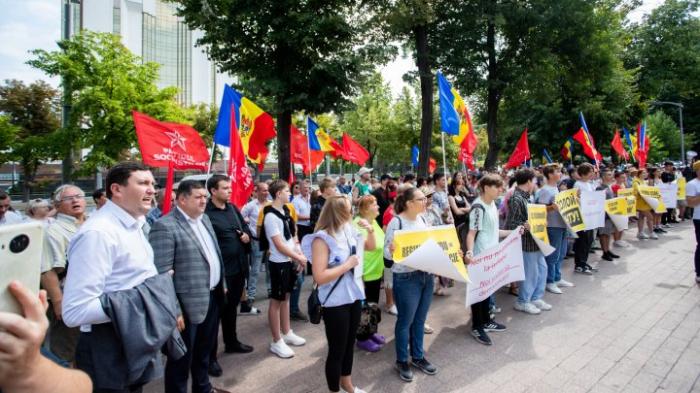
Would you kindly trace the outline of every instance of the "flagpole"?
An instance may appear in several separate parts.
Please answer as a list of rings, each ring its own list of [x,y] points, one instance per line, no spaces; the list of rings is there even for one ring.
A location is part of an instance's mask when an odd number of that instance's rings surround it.
[[[443,161],[444,175],[447,176],[448,176],[448,174],[446,162],[445,141],[445,136],[444,138],[445,133],[441,131],[442,150]],[[430,161],[430,156],[429,159]]]
[[[215,154],[216,145],[217,145],[215,141],[213,140],[212,146],[211,155],[207,171],[207,178],[211,172],[211,169],[212,167]]]

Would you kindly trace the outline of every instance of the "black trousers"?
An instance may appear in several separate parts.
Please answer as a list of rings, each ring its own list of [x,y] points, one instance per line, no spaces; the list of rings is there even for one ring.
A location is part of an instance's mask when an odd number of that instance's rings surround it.
[[[240,272],[234,275],[225,277],[228,289],[225,302],[219,305],[222,334],[225,348],[236,347],[239,343],[237,336],[237,320],[238,306],[240,302],[245,285],[246,279],[246,273]],[[218,347],[218,333],[211,351],[210,357],[211,361],[217,360]]]
[[[583,266],[587,264],[588,259],[589,255],[594,239],[594,230],[585,230],[577,232],[578,238],[575,239],[573,247],[575,256],[575,267]]]
[[[472,319],[472,328],[475,329],[480,328],[487,324],[491,321],[490,314],[490,310],[489,297],[481,301],[471,305]]]
[[[370,281],[364,281],[365,293],[366,301],[369,303],[379,303],[382,278],[376,280]]]
[[[192,376],[192,393],[209,393],[212,389],[209,379],[208,372],[211,351],[218,337],[219,301],[214,290],[210,292],[209,308],[204,320],[198,324],[193,324],[185,316],[185,328],[181,335],[188,350],[186,354],[177,360],[168,357],[165,370],[165,393],[187,393],[187,383],[190,372]]]
[[[323,308],[323,317],[325,328],[326,337],[328,342],[328,355],[326,360],[325,371],[329,391],[336,392],[340,391],[340,376],[351,376],[352,370],[355,338],[361,315],[361,302],[358,300],[353,303],[335,307]]]
[[[694,219],[693,221],[695,229],[696,243],[696,248],[694,258],[695,270],[696,276],[700,277],[700,220]]]

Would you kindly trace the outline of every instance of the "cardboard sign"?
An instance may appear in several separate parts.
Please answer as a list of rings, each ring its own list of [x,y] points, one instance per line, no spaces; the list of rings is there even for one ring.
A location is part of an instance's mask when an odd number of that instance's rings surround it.
[[[685,200],[686,198],[686,185],[687,183],[685,177],[681,177],[676,180],[677,187],[678,185],[677,192],[677,199],[680,200]]]
[[[611,199],[605,201],[605,212],[607,213],[617,230],[620,231],[628,229],[628,225],[629,219],[627,205],[628,202],[627,197],[619,197]]]
[[[585,226],[578,199],[578,190],[574,189],[559,192],[555,198],[555,202],[557,205],[560,213],[573,233],[584,230]]]
[[[627,188],[625,189],[621,189],[617,191],[618,197],[625,197],[627,200],[627,216],[636,216],[637,212],[636,211],[636,199],[633,188]]]
[[[641,198],[657,213],[666,213],[666,207],[663,202],[661,197],[661,193],[659,188],[654,186],[648,186],[640,185],[637,189]]]
[[[581,191],[581,210],[586,230],[591,230],[605,226],[605,191]]]
[[[399,230],[394,233],[394,240],[395,249],[393,255],[394,262],[402,264],[412,268],[449,278],[462,282],[467,282],[469,278],[461,254],[460,246],[455,226],[449,225],[444,225],[418,230]]]
[[[664,205],[668,208],[675,208],[677,205],[677,201],[678,185],[675,183],[663,183],[659,185],[659,189],[661,194],[661,199]]]
[[[530,228],[530,232],[538,246],[546,257],[556,250],[550,246],[547,231],[547,209],[546,205],[538,204],[527,204],[528,214],[528,221]]]

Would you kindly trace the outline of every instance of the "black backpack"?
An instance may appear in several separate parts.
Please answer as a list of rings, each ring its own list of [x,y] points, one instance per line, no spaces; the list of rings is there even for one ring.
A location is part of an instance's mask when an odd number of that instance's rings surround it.
[[[294,236],[296,232],[296,228],[291,217],[289,209],[286,205],[283,205],[284,215],[283,215],[276,209],[272,205],[268,205],[263,208],[263,219],[262,224],[260,228],[260,232],[258,236],[259,246],[260,251],[265,251],[269,250],[269,242],[267,237],[265,233],[264,218],[267,214],[271,213],[275,215],[282,220],[285,228],[285,240]],[[286,236],[287,233],[289,233],[290,237]]]

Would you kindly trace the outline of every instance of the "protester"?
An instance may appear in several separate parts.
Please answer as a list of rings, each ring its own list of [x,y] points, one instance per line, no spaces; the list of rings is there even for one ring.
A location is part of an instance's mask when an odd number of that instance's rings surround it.
[[[13,224],[20,223],[24,221],[23,217],[12,210],[11,205],[11,199],[9,195],[4,191],[0,189],[0,225]]]
[[[103,309],[101,301],[101,296],[138,287],[148,279],[157,275],[152,249],[142,230],[145,223],[145,214],[150,210],[154,192],[155,179],[147,167],[139,163],[128,162],[115,165],[110,169],[106,177],[106,193],[109,200],[83,224],[70,242],[67,259],[70,264],[65,283],[62,310],[63,322],[69,327],[80,327],[81,332],[76,351],[76,366],[87,373],[91,378],[96,392],[139,392],[144,384],[162,376],[162,365],[154,362],[136,382],[130,383],[128,376],[128,362],[133,359],[125,359],[122,348],[132,337],[117,337],[115,327]],[[160,353],[157,348],[152,355],[156,356]]]
[[[156,220],[160,219],[163,215],[163,209],[166,199],[166,195],[165,197],[166,189],[162,188],[156,192],[155,199],[156,205],[150,210],[146,216],[146,220],[149,226],[153,226]],[[171,192],[170,199],[171,197],[171,206],[175,207],[174,206],[175,200],[175,192]]]
[[[561,278],[561,266],[567,253],[568,247],[567,235],[568,231],[567,226],[559,211],[558,206],[555,202],[556,197],[559,192],[557,185],[560,180],[561,174],[560,167],[556,164],[545,165],[543,172],[546,182],[539,191],[536,198],[536,203],[547,205],[547,233],[550,245],[555,249],[551,254],[545,257],[547,265],[547,278],[546,290],[555,294],[561,294],[563,293],[560,287],[571,287],[575,285]]]
[[[96,206],[97,211],[98,210],[105,205],[108,199],[105,190],[102,188],[100,188],[95,190],[92,194],[92,198]]]
[[[484,251],[498,244],[500,238],[508,236],[511,230],[499,230],[498,215],[495,200],[502,191],[504,182],[496,175],[485,175],[479,180],[478,187],[479,196],[474,201],[469,216],[469,229],[466,241],[465,263],[469,264],[474,263],[474,256],[479,255]],[[494,321],[490,312],[490,298],[481,301],[471,305],[472,321],[472,336],[480,343],[486,345],[492,345],[492,341],[487,332],[501,332],[506,330],[506,326]]]
[[[365,297],[354,278],[354,268],[361,262],[356,254],[358,242],[364,239],[364,249],[371,252],[376,248],[373,224],[377,223],[373,220],[358,219],[357,224],[367,232],[366,240],[352,224],[352,209],[348,199],[339,195],[329,199],[321,212],[315,233],[307,237],[302,243],[303,252],[311,258],[314,280],[318,285],[318,296],[323,305],[323,318],[328,345],[328,355],[326,360],[325,371],[328,387],[331,392],[338,392],[341,388],[345,392],[363,393],[364,391],[354,386],[351,379],[355,335],[360,321],[362,302]],[[374,197],[365,195],[361,200]]]
[[[359,203],[359,199],[363,196],[371,194],[372,191],[370,181],[373,168],[361,167],[357,174],[359,178],[359,180],[353,184],[352,191],[352,199],[353,207]]]
[[[262,248],[269,249],[269,268],[271,280],[271,295],[268,313],[269,326],[273,340],[270,346],[270,351],[282,358],[292,358],[295,353],[288,345],[300,346],[306,343],[305,339],[295,334],[290,328],[289,300],[295,284],[297,274],[304,271],[307,259],[301,252],[296,234],[296,227],[285,204],[289,201],[289,184],[282,180],[276,180],[269,187],[270,194],[274,198],[272,204],[263,209],[264,218],[260,236],[265,235],[265,243]]]
[[[661,175],[662,172],[656,167],[648,168],[649,179],[648,180],[648,185],[652,187],[658,187],[662,184]],[[653,220],[653,233],[665,233],[668,232],[661,227],[661,220],[662,214],[652,210]]]
[[[0,348],[0,389],[5,393],[41,393],[45,392],[60,393],[88,393],[93,391],[90,378],[84,372],[62,367],[40,354],[40,348],[49,323],[45,315],[48,305],[45,291],[40,291],[39,296],[34,294],[18,281],[12,281],[7,289],[15,298],[22,307],[22,315],[0,311],[0,332],[4,336]]]
[[[394,263],[392,267],[393,275],[393,285],[398,313],[395,329],[396,354],[397,356],[396,367],[402,380],[410,383],[413,379],[413,373],[408,362],[408,349],[410,340],[411,364],[430,376],[437,373],[437,368],[425,358],[423,348],[424,326],[432,298],[434,276],[429,273],[415,270],[406,266]],[[405,230],[426,229],[427,225],[421,215],[425,212],[426,197],[418,188],[411,187],[402,192],[397,198],[395,205],[395,210],[397,214],[387,226],[384,249],[384,258],[391,260],[394,247],[393,239],[395,231],[400,229]]]
[[[640,169],[637,171],[632,172],[634,178],[632,182],[636,198],[636,209],[638,213],[638,218],[637,223],[638,231],[637,238],[641,240],[650,239],[658,239],[658,235],[653,230],[654,219],[653,214],[649,205],[640,194],[638,190],[639,186],[644,186],[647,178],[647,173],[645,169]],[[644,233],[644,227],[645,221],[648,228],[648,235]]]
[[[371,193],[375,198],[378,205],[378,213],[377,220],[381,226],[381,220],[382,216],[390,204],[388,195],[393,185],[394,190],[395,188],[394,182],[391,176],[387,174],[383,174],[380,178],[380,186]]]
[[[695,272],[696,276],[695,281],[700,284],[700,161],[696,161],[692,166],[694,172],[695,170],[696,178],[688,182],[686,186],[686,200],[689,207],[693,208],[693,222],[695,230],[696,242],[696,248],[694,256]]]
[[[615,197],[618,197],[618,191],[627,188],[627,176],[625,172],[621,171],[615,171],[614,174],[614,184],[610,187]],[[613,236],[613,245],[616,247],[625,248],[631,246],[626,241],[622,239],[624,231],[618,230],[616,227]]]
[[[450,207],[447,189],[447,182],[445,174],[440,172],[438,172],[433,175],[433,179],[435,192],[433,196],[433,202],[442,212],[443,217],[443,221],[447,224],[455,223],[450,211]]]
[[[518,299],[515,305],[514,309],[530,314],[538,314],[542,311],[549,311],[553,307],[542,299],[545,290],[547,274],[547,265],[544,256],[535,242],[532,235],[529,231],[527,206],[530,198],[530,194],[533,190],[535,174],[531,169],[521,169],[515,173],[516,187],[508,205],[508,211],[506,229],[513,230],[522,225],[526,229],[522,237],[523,261],[525,273],[525,280],[520,283],[518,293]]]
[[[149,239],[153,250],[155,263],[159,273],[174,271],[173,278],[175,289],[184,316],[182,337],[188,351],[178,359],[168,355],[165,372],[165,393],[186,393],[188,389],[188,377],[191,372],[193,391],[208,392],[216,389],[211,386],[208,375],[210,356],[218,338],[219,306],[223,301],[226,284],[224,279],[225,269],[215,233],[209,218],[204,212],[207,206],[207,190],[200,182],[193,180],[186,180],[179,183],[176,193],[176,206],[171,213],[155,222],[149,234]],[[224,342],[230,346],[235,342]]]
[[[53,217],[50,217],[50,215],[52,208],[48,201],[41,199],[33,199],[28,202],[26,212],[27,217],[34,220],[48,223],[53,220]]]
[[[588,264],[588,260],[594,238],[594,230],[582,230],[577,232],[577,237],[574,242],[575,264],[575,272],[590,275],[597,270]],[[594,167],[588,163],[583,163],[577,167],[576,172],[578,179],[574,184],[574,188],[578,189],[579,193],[585,191],[595,191],[595,186],[592,181],[594,174]]]
[[[252,312],[254,303],[257,293],[258,275],[262,268],[266,267],[266,257],[260,249],[259,240],[260,235],[257,230],[257,219],[260,214],[262,209],[268,202],[268,184],[264,182],[258,182],[255,187],[253,197],[241,210],[241,214],[245,222],[248,226],[252,239],[251,246],[250,265],[249,274],[247,280],[247,301],[241,304],[241,314],[257,314]],[[269,296],[269,285],[268,287],[268,298]]]
[[[468,200],[467,190],[465,184],[463,176],[460,172],[455,172],[453,175],[452,180],[448,187],[448,201],[455,226],[463,225],[467,223],[470,209],[470,204]]]
[[[398,311],[394,301],[393,290],[393,275],[390,267],[385,266],[384,273],[384,286],[386,301],[384,310],[391,315],[397,315]],[[388,194],[389,205],[382,216],[382,229],[385,233],[389,224],[394,216],[394,205],[399,189],[403,190],[412,187],[410,184],[406,185],[402,184],[396,191],[390,191]]]
[[[621,257],[611,251],[611,237],[615,232],[615,226],[606,212],[605,222],[603,227],[598,228],[598,236],[600,240],[601,248],[603,251],[602,259],[610,261]],[[611,171],[607,169],[601,169],[601,185],[597,187],[597,191],[604,191],[606,200],[611,199],[615,197],[611,187],[613,184],[614,179]]]
[[[297,214],[297,236],[300,241],[306,236],[313,232],[310,219],[311,204],[310,197],[310,183],[307,179],[299,183],[300,191],[299,195],[293,197],[292,202]],[[297,274],[296,284],[290,298],[290,317],[292,320],[306,322],[308,321],[308,316],[302,312],[299,303],[300,296],[304,281],[305,272],[303,271]]]
[[[320,182],[319,186],[319,190],[321,194],[316,200],[311,203],[310,216],[310,224],[311,228],[315,228],[317,222],[321,212],[326,200],[331,197],[336,195],[337,191],[336,185],[334,180],[330,177],[326,177]]]
[[[78,328],[68,328],[62,320],[63,289],[68,265],[67,252],[70,242],[85,219],[85,211],[86,205],[85,196],[82,190],[76,186],[70,185],[62,185],[56,189],[53,195],[53,201],[57,211],[56,218],[45,230],[41,272],[41,286],[47,291],[50,307],[48,311],[49,325],[47,340],[51,352],[63,360],[72,363],[75,359],[75,351],[80,332]]]
[[[337,181],[337,190],[339,194],[344,195],[350,195],[352,191],[352,187],[351,184],[348,184],[346,179],[344,176],[340,176]]]

